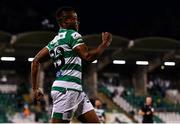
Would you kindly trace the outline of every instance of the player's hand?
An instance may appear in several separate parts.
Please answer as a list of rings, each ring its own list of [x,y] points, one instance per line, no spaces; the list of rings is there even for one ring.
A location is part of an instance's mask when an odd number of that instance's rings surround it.
[[[107,47],[111,44],[112,38],[112,34],[108,32],[102,32],[102,44],[106,46]]]
[[[152,113],[149,111],[145,113],[147,114],[145,115],[150,115]]]
[[[39,89],[33,90],[33,99],[36,101],[38,101],[42,99],[44,95],[41,89],[37,88]]]

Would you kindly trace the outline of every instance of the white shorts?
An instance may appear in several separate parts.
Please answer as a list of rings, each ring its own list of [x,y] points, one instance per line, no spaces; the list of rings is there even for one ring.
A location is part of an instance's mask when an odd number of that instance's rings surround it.
[[[83,114],[89,111],[94,109],[94,108],[91,103],[89,99],[84,92],[81,92],[69,90],[64,93],[57,91],[51,91],[51,96],[53,100],[53,105],[52,114],[51,118],[55,118],[65,120],[71,120],[74,114],[75,114],[76,117],[78,117]]]

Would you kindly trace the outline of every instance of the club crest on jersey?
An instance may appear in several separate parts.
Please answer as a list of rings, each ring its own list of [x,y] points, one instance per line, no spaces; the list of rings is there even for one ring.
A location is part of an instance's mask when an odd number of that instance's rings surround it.
[[[58,77],[62,76],[62,72],[60,71],[59,70],[56,74],[56,77]]]
[[[78,32],[74,32],[74,34],[73,32],[71,36],[73,37],[73,39],[77,39],[82,37]]]

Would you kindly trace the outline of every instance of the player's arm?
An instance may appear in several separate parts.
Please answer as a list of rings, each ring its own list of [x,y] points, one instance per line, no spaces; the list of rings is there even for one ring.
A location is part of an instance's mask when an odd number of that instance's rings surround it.
[[[79,45],[76,47],[74,49],[83,60],[88,61],[93,61],[99,57],[110,44],[112,40],[112,35],[110,33],[106,32],[104,33],[102,33],[102,42],[98,47],[94,49],[89,51],[87,46],[84,44]]]
[[[144,114],[145,116],[145,112],[140,109],[138,113],[138,114],[143,116]]]
[[[146,112],[147,115],[154,114],[154,108],[151,108],[150,111]]]
[[[31,67],[31,75],[32,87],[34,94],[35,99],[38,99],[38,93],[35,92],[41,92],[37,90],[39,90],[39,85],[37,81],[38,81],[38,74],[40,67],[40,65],[41,63],[46,61],[50,59],[49,52],[47,48],[45,46],[43,49],[38,52],[38,54],[37,54],[32,62]]]

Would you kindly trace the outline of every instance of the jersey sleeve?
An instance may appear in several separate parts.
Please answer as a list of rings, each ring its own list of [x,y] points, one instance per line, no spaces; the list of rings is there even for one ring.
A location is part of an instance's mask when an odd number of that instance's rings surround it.
[[[46,48],[50,51],[52,47],[52,46],[49,42],[46,46]]]
[[[80,33],[79,35],[79,33],[75,31],[71,33],[70,40],[70,45],[72,49],[73,49],[79,45],[84,44],[83,39],[81,35]]]
[[[58,37],[56,36],[55,35],[54,39],[47,44],[46,47],[49,51],[53,49],[54,45],[57,40]]]

